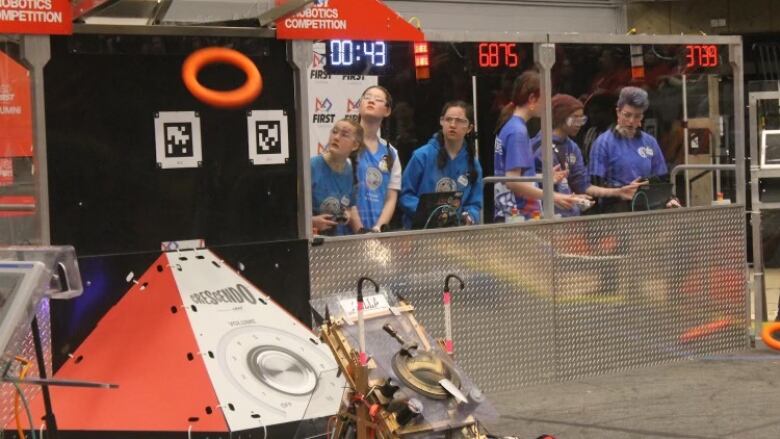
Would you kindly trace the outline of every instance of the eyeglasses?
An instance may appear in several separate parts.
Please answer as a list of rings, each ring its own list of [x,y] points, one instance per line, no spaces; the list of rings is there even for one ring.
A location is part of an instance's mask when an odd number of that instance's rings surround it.
[[[363,95],[361,98],[364,102],[373,101],[377,103],[382,104],[386,103],[386,100],[380,97],[379,97],[372,95]]]
[[[344,129],[333,128],[331,131],[331,135],[335,136],[338,135],[343,138],[352,139],[354,138],[354,134],[351,131]]]
[[[441,117],[440,122],[447,124],[452,124],[460,126],[465,126],[469,124],[469,120],[467,119],[460,118],[454,117]]]
[[[584,126],[587,122],[589,117],[585,116],[574,117],[576,116],[571,116],[566,119],[566,125],[570,127],[580,127]]]
[[[643,118],[643,113],[633,113],[624,111],[620,111],[620,113],[619,113],[624,119],[641,121]]]

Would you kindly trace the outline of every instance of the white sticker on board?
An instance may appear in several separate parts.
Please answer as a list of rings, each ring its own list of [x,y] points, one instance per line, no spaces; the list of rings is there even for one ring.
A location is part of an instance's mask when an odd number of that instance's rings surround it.
[[[368,295],[364,296],[364,311],[369,311],[389,309],[390,306],[384,294],[376,294],[374,295]],[[357,319],[357,298],[351,298],[343,299],[339,301],[341,307],[346,315],[353,319]]]
[[[282,308],[208,250],[198,250],[191,252],[171,252],[166,254],[178,288],[200,351],[204,356],[205,365],[230,431],[238,431],[308,419],[334,415],[338,410],[345,383],[344,378],[337,373],[338,366],[328,347],[317,338],[308,327],[295,319]]]
[[[280,164],[286,163],[289,157],[287,114],[282,110],[251,110],[247,116],[248,142],[248,149],[250,162],[255,165]]]
[[[176,111],[164,112],[155,112],[155,138],[157,166],[163,169],[186,168],[192,168],[199,167],[202,162],[202,154],[200,120],[196,111]]]

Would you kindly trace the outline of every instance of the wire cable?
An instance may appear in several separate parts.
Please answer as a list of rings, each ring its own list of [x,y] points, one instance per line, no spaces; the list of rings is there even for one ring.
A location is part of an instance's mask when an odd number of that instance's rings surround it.
[[[19,403],[21,398],[27,412],[31,433],[31,437],[35,438],[35,429],[26,399],[22,391],[15,382],[14,385],[17,391],[14,400],[14,410],[15,420],[17,427],[17,432],[20,439],[25,437],[24,432],[22,427]],[[22,357],[16,356],[15,359],[23,366],[19,375],[19,380],[23,381],[26,376],[29,369],[32,365],[32,363]]]
[[[632,197],[631,207],[631,211],[634,212],[635,210],[635,204],[637,199],[640,194],[644,197],[646,205],[646,210],[649,211],[650,209],[649,199],[646,193],[644,192],[636,192],[633,198]]]
[[[429,216],[425,223],[423,229],[427,229],[431,221],[439,210],[445,211],[443,210],[451,209],[452,211],[446,213],[456,216],[455,217],[457,225],[460,225],[460,219],[458,218],[457,211],[448,204],[442,204],[434,209]]]
[[[679,58],[675,57],[671,57],[662,55],[658,53],[655,47],[655,45],[651,45],[650,48],[651,53],[659,59],[664,60],[671,61],[675,61]]]
[[[443,209],[446,205],[441,205],[432,210],[434,211],[432,211],[429,215],[423,227],[423,229],[427,229],[429,225],[429,224],[438,211]]]
[[[260,423],[263,429],[264,434],[263,439],[267,439],[267,430],[266,426],[260,417],[257,418],[257,419]]]
[[[17,382],[12,382],[21,400],[27,415],[30,426],[30,434],[32,439],[37,439],[37,437],[30,409],[27,400]],[[19,422],[16,426],[21,430],[20,438],[25,438],[23,431]]]

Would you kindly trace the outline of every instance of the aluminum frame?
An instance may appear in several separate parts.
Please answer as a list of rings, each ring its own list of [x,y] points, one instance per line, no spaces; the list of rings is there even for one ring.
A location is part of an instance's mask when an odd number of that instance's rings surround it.
[[[32,79],[32,97],[34,161],[37,169],[34,175],[37,212],[35,219],[37,232],[38,245],[50,245],[51,241],[50,234],[51,229],[50,224],[46,135],[44,88],[44,67],[50,58],[50,41],[48,36],[32,35],[22,37],[21,52],[21,57],[31,65],[30,71]]]
[[[586,44],[713,44],[729,46],[729,58],[734,79],[733,102],[735,153],[736,204],[744,206],[745,200],[745,185],[744,162],[745,157],[744,126],[742,38],[738,36],[660,35],[616,35],[572,34],[505,32],[436,31],[425,34],[429,42],[474,42],[485,41],[533,43],[535,59],[542,81],[542,93],[546,104],[544,113],[540,116],[543,136],[549,138],[551,131],[552,112],[550,103],[551,91],[549,79],[551,70],[554,64],[554,47],[555,43]],[[553,209],[552,176],[545,176],[544,172],[542,178],[551,180],[544,185],[544,217],[553,218]],[[542,162],[544,170],[552,170],[552,154],[543,154]],[[299,118],[299,132],[306,133],[308,118]],[[309,240],[313,238],[313,229],[309,226],[301,237]],[[304,187],[311,187],[310,175],[303,175],[304,181],[301,182]],[[299,199],[299,206],[308,206],[303,199]],[[304,139],[300,139],[298,147],[303,148]],[[307,154],[304,159],[310,160]]]
[[[751,200],[750,220],[752,235],[753,261],[753,310],[756,321],[764,322],[767,318],[765,290],[766,282],[764,270],[763,245],[761,236],[762,218],[762,210],[771,209],[780,209],[780,203],[761,203],[759,181],[761,177],[767,177],[780,176],[780,169],[774,169],[762,170],[759,164],[760,155],[757,105],[760,100],[780,100],[780,91],[749,92],[749,122],[750,132],[749,136],[751,157],[753,158],[750,168]],[[756,325],[756,335],[760,334],[760,326]]]
[[[554,52],[554,44],[568,43],[575,44],[711,44],[728,45],[734,81],[733,115],[735,120],[736,194],[736,204],[744,206],[745,201],[744,146],[744,117],[742,39],[738,36],[663,35],[567,34],[530,32],[474,32],[453,30],[449,31],[431,31],[426,35],[427,41],[464,42],[497,41],[533,43],[537,62],[540,58],[539,54]],[[299,162],[298,170],[301,174],[298,201],[300,208],[298,230],[300,238],[311,239],[313,234],[310,224],[311,177],[309,167],[309,146],[303,137],[308,119],[305,102],[307,91],[304,76],[306,59],[303,53],[311,45],[311,41],[292,41],[290,45],[292,54],[290,62],[297,68],[294,82],[296,101],[296,131],[298,135],[296,150]],[[261,28],[241,28],[198,26],[121,26],[76,24],[73,33],[96,34],[192,35],[272,37],[276,35],[274,30]],[[41,207],[47,210],[41,228],[46,238],[41,243],[47,244],[50,227],[48,216],[48,185],[40,185]],[[34,84],[36,114],[43,114],[43,87],[42,78]],[[46,154],[45,135],[42,118],[36,132],[43,141],[37,143],[37,151],[45,160]],[[541,116],[543,132],[551,133],[551,109],[549,104]],[[546,211],[552,209],[552,184],[544,186]],[[542,77],[548,79],[552,65],[548,59],[538,65]],[[38,162],[40,183],[46,183],[46,160]],[[543,169],[552,169],[552,156],[546,153],[543,159]],[[552,99],[548,81],[544,81],[548,86],[543,89],[545,103]],[[48,60],[48,41],[41,49]],[[44,37],[24,37],[29,42]]]

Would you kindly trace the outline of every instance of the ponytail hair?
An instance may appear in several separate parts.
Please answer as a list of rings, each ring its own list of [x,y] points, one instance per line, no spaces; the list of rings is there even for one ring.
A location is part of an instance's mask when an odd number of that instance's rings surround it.
[[[534,70],[527,70],[520,75],[514,80],[511,102],[504,107],[501,111],[494,134],[498,134],[503,126],[511,117],[516,108],[527,104],[532,96],[539,98],[540,94],[540,77],[538,72]]]
[[[476,181],[477,175],[475,163],[475,156],[476,152],[475,143],[475,134],[473,129],[464,138],[468,157],[469,173],[468,178],[471,185]],[[474,126],[474,114],[473,107],[464,101],[459,100],[451,101],[444,104],[440,117],[444,117],[446,113],[450,108],[454,107],[463,108],[470,125]],[[441,129],[434,135],[441,147],[438,152],[437,159],[437,165],[438,169],[443,169],[446,165],[449,158],[444,143],[444,137]]]

